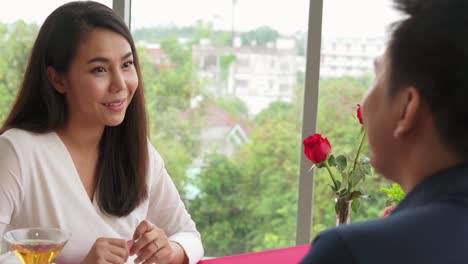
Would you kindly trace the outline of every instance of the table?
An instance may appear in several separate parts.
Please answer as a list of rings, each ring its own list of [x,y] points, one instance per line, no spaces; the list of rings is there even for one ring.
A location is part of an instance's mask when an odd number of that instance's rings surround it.
[[[264,263],[273,264],[281,264],[298,263],[306,255],[310,248],[310,244],[304,245],[265,251],[250,253],[235,255],[203,260],[197,263],[200,264],[260,264]]]

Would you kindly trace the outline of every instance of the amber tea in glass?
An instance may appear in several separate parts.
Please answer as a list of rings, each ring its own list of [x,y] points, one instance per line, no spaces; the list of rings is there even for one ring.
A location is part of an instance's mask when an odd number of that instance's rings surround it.
[[[17,229],[7,232],[4,237],[10,244],[11,248],[18,256],[24,264],[51,264],[53,260],[57,257],[70,237],[69,233],[60,229],[48,228],[26,228],[24,229]]]

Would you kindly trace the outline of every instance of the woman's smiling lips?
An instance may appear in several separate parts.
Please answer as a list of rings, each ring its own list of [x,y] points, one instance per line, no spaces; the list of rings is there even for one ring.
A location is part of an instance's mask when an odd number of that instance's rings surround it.
[[[114,112],[120,112],[125,108],[125,104],[126,100],[124,99],[120,99],[122,100],[117,100],[107,103],[103,103],[104,106],[108,109]]]

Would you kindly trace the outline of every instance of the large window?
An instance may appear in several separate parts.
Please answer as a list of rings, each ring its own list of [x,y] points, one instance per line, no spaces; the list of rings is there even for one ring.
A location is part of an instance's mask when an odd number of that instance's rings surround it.
[[[384,51],[386,38],[385,28],[399,17],[391,8],[391,0],[289,0],[202,0],[198,1],[180,0],[101,0],[106,5],[123,7],[126,15],[131,10],[131,29],[137,44],[142,65],[151,130],[151,140],[164,157],[167,167],[202,234],[207,256],[217,256],[290,246],[296,244],[296,221],[307,217],[296,209],[310,196],[301,196],[298,206],[298,190],[311,191],[312,184],[299,185],[300,168],[302,127],[312,129],[310,120],[317,118],[317,131],[326,135],[332,143],[334,150],[350,151],[355,143],[354,136],[358,129],[354,115],[354,109],[373,80],[372,60]],[[39,27],[47,15],[66,0],[45,1],[7,0],[6,8],[0,9],[0,123],[4,120],[20,84],[31,48]],[[328,185],[328,176],[318,171],[315,180],[312,235],[335,224],[333,198]],[[354,221],[379,217],[385,199],[378,189],[388,183],[375,176],[368,179],[364,187],[372,196],[352,218]],[[320,97],[315,96],[317,77],[311,73],[320,68]],[[304,226],[310,226],[310,221],[306,220],[299,224],[299,234]],[[317,24],[310,36],[309,19]],[[304,244],[310,241],[308,234],[297,241]],[[315,8],[309,17],[309,3]],[[311,164],[302,162],[302,170]],[[323,19],[320,19],[321,7],[323,2]],[[306,61],[315,56],[318,61]],[[318,34],[322,22],[322,35]]]
[[[256,0],[150,1],[134,0],[132,4],[131,24],[132,32],[138,44],[143,63],[145,87],[151,121],[151,140],[166,160],[167,169],[175,180],[202,235],[207,256],[217,256],[291,246],[295,245],[299,165],[302,121],[301,116],[304,85],[305,51],[308,17],[308,0],[278,1]]]
[[[366,0],[358,1],[336,0],[325,0],[323,4],[323,20],[320,67],[319,99],[317,119],[317,131],[328,137],[335,152],[353,155],[358,143],[360,125],[355,116],[356,105],[361,102],[363,96],[373,81],[373,65],[374,59],[385,51],[388,30],[391,23],[397,20],[399,16],[391,7],[392,0]],[[330,180],[328,175],[322,170],[316,170],[314,197],[313,224],[313,234],[335,225],[334,199],[333,194],[328,184]],[[381,177],[373,174],[362,186],[363,191],[370,194],[370,198],[361,202],[361,206],[357,213],[352,213],[352,222],[380,217],[386,198],[380,191],[381,187],[387,187],[388,183]]]

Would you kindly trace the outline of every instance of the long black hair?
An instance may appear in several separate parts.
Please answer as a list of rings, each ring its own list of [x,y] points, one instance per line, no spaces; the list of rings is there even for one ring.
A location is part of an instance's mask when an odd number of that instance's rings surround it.
[[[144,101],[143,85],[140,68],[134,41],[128,28],[120,16],[107,6],[93,1],[78,1],[65,4],[59,7],[48,16],[41,28],[35,42],[18,96],[0,132],[1,133],[11,128],[18,128],[38,133],[44,133],[63,128],[66,124],[68,116],[66,97],[54,89],[47,75],[47,70],[50,65],[60,74],[66,74],[77,51],[79,45],[93,28],[102,28],[110,30],[119,34],[127,40],[131,47],[134,59],[134,63],[139,80],[139,85],[128,107],[123,123],[115,127],[106,127],[99,145],[99,157],[97,165],[97,195],[100,209],[106,213],[116,216],[126,216],[132,211],[148,196],[146,178],[148,158],[148,137],[147,119]]]

